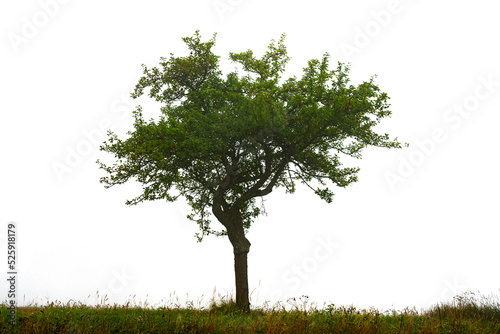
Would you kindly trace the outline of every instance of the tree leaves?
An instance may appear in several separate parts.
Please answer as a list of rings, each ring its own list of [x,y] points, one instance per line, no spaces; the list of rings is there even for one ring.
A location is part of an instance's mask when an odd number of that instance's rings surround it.
[[[284,187],[290,194],[295,191],[297,181],[306,184],[322,199],[330,203],[333,198],[332,184],[343,188],[357,180],[358,167],[342,167],[340,160],[343,155],[360,159],[363,148],[370,146],[398,148],[402,145],[388,135],[374,133],[374,128],[382,118],[391,116],[387,94],[381,92],[373,78],[356,86],[349,84],[349,66],[339,63],[330,71],[329,54],[309,61],[300,79],[293,77],[281,81],[281,76],[289,60],[283,34],[277,42],[273,40],[264,55],[258,59],[251,50],[230,54],[231,60],[242,65],[245,76],[233,71],[223,76],[219,68],[219,56],[212,53],[215,37],[203,43],[197,30],[193,36],[182,38],[189,50],[185,57],[160,58],[161,68],[143,66],[144,76],[140,78],[132,95],[135,99],[149,90],[149,96],[162,104],[160,121],[144,121],[141,106],[134,113],[134,131],[130,131],[128,139],[120,140],[112,131],[101,149],[114,155],[118,161],[111,166],[99,163],[108,175],[100,180],[107,187],[123,183],[133,178],[143,184],[143,193],[126,204],[132,205],[147,200],[175,201],[179,196],[184,196],[193,210],[189,218],[198,223],[201,233],[197,235],[200,241],[206,234],[226,235],[227,230],[218,231],[212,230],[210,217],[213,213],[225,227],[232,212],[237,211],[245,229],[250,228],[252,221],[263,212],[256,204],[256,198],[268,195],[275,187]]]

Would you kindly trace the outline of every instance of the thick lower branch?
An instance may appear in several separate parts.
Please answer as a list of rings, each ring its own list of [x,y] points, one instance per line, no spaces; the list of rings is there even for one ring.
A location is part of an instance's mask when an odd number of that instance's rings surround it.
[[[289,160],[286,156],[281,162],[276,169],[273,176],[266,187],[263,189],[259,189],[265,182],[260,182],[255,185],[246,192],[238,199],[237,203],[243,203],[253,198],[267,195],[271,193],[279,178],[286,167]],[[264,175],[266,179],[272,174],[270,173],[266,174],[268,175]]]

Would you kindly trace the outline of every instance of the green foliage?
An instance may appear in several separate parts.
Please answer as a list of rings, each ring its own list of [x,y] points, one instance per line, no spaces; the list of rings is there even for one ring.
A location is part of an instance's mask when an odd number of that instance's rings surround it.
[[[108,175],[100,180],[107,188],[134,179],[143,184],[143,193],[126,203],[132,205],[148,200],[162,200],[173,201],[183,195],[193,210],[189,218],[197,222],[201,230],[200,240],[206,234],[227,235],[227,230],[215,231],[209,226],[212,212],[222,223],[223,214],[235,210],[239,212],[245,231],[263,210],[255,200],[268,194],[276,187],[284,187],[288,193],[294,193],[297,182],[306,184],[323,200],[331,203],[334,193],[331,186],[345,187],[357,180],[358,167],[343,167],[340,158],[346,156],[361,158],[361,151],[368,146],[399,148],[401,143],[389,139],[389,134],[378,134],[373,130],[382,118],[390,116],[387,94],[380,91],[373,78],[356,86],[349,83],[349,66],[340,63],[331,71],[328,54],[309,61],[301,78],[293,77],[285,79],[281,77],[289,60],[283,34],[277,42],[273,40],[262,57],[256,57],[251,50],[229,54],[230,60],[241,65],[244,75],[236,71],[223,75],[219,68],[219,57],[212,52],[216,36],[204,43],[198,31],[193,36],[183,38],[189,53],[183,57],[160,58],[160,68],[143,66],[144,75],[139,81],[132,96],[137,98],[147,92],[150,97],[162,103],[160,120],[144,121],[141,106],[134,113],[134,131],[128,132],[128,139],[120,139],[112,131],[101,149],[114,155],[117,160],[115,164],[108,166],[99,162]]]

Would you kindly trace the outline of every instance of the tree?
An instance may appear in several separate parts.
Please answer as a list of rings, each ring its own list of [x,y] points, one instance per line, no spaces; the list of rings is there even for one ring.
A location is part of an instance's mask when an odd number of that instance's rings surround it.
[[[219,57],[212,52],[216,36],[204,43],[197,30],[194,36],[182,38],[189,50],[189,55],[181,57],[160,58],[161,69],[143,67],[144,73],[131,96],[136,99],[149,89],[149,96],[162,104],[159,120],[145,121],[140,105],[134,112],[134,132],[128,131],[128,138],[121,140],[112,131],[100,149],[113,154],[117,160],[113,165],[98,164],[108,173],[100,181],[108,188],[134,178],[143,185],[143,193],[125,203],[131,206],[147,200],[174,201],[183,195],[193,212],[187,217],[199,224],[198,242],[206,235],[227,236],[233,247],[236,285],[236,303],[243,310],[250,311],[247,269],[247,256],[251,244],[245,235],[252,223],[264,210],[256,200],[272,192],[274,188],[283,187],[287,193],[294,193],[297,181],[306,185],[329,204],[334,196],[332,186],[345,187],[357,180],[358,167],[342,167],[340,156],[361,157],[362,149],[368,146],[400,148],[401,144],[387,134],[380,135],[373,131],[382,118],[390,116],[387,94],[380,91],[373,78],[356,86],[350,85],[348,75],[349,67],[339,62],[335,70],[329,70],[329,55],[309,61],[303,72],[302,78],[293,77],[283,80],[281,76],[289,59],[284,42],[284,33],[277,42],[273,40],[262,58],[256,58],[251,50],[239,53],[230,53],[229,59],[240,65],[245,75],[236,70],[224,76],[219,68]],[[211,229],[213,216],[223,225],[221,230]]]

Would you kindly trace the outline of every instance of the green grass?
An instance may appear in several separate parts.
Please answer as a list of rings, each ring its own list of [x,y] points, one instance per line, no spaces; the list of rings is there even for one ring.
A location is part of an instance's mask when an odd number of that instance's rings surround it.
[[[0,325],[0,333],[500,333],[500,305],[498,298],[481,296],[469,292],[454,298],[450,303],[443,303],[419,312],[415,309],[394,310],[381,312],[375,309],[358,309],[352,306],[336,306],[332,304],[320,309],[310,304],[306,296],[298,300],[292,299],[285,304],[266,305],[252,310],[249,314],[240,312],[229,297],[213,298],[207,307],[200,306],[196,307],[192,302],[183,307],[176,303],[166,306],[153,308],[142,305],[101,305],[92,307],[79,303],[51,303],[44,306],[33,305],[17,308],[17,322],[14,326],[8,323],[8,310],[5,303],[0,306],[2,321]]]

